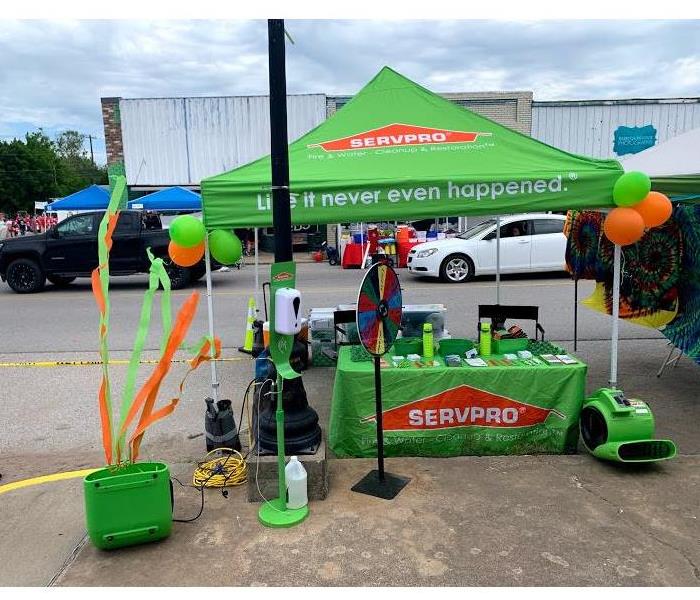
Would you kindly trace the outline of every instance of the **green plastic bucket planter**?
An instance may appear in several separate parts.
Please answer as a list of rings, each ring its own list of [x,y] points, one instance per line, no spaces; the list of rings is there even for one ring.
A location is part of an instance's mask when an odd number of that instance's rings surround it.
[[[84,478],[84,490],[87,530],[92,543],[97,547],[103,549],[117,548],[159,540],[168,537],[172,528],[172,501],[168,467],[161,463],[141,462],[122,467],[112,467],[93,472]]]
[[[397,338],[394,342],[393,351],[393,355],[400,356],[406,356],[409,354],[416,354],[423,355],[423,343],[422,338],[416,338],[408,337],[406,338]]]
[[[442,357],[453,354],[459,355],[463,357],[466,352],[474,348],[475,346],[473,341],[468,339],[454,338],[447,338],[439,341],[438,354]]]

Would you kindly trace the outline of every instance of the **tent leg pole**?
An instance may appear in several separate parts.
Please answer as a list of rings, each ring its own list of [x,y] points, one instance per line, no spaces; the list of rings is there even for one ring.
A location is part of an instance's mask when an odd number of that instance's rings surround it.
[[[213,300],[212,285],[211,266],[208,239],[208,235],[205,235],[205,255],[206,277],[207,295],[208,323],[209,335],[213,341],[214,333],[214,317]],[[212,396],[217,403],[219,399],[218,387],[219,388],[217,373],[216,361],[210,360]],[[214,358],[216,352],[213,342],[211,345],[211,357]]]
[[[360,234],[361,244],[362,248],[364,248],[365,238],[364,239],[363,228],[363,224],[361,221],[360,226]],[[361,268],[364,270],[366,267],[366,257],[364,251],[362,253],[362,264]]]
[[[255,277],[255,297],[259,292],[259,268],[258,245],[258,229],[257,226],[254,230],[254,255]]]
[[[611,388],[617,389],[618,351],[619,327],[620,280],[621,262],[621,247],[615,243],[614,250],[613,283],[612,298],[612,326],[611,349],[610,379],[609,384]]]
[[[496,221],[496,304],[500,305],[501,301],[500,288],[500,221],[500,216],[497,216]]]
[[[574,341],[574,351],[577,351],[577,328],[578,306],[578,277],[576,277],[574,281],[575,282],[574,289],[574,337],[573,335]]]
[[[338,251],[339,257],[340,260],[340,248],[341,230],[342,224],[338,223],[336,226],[335,233],[335,246]]]
[[[362,255],[363,267],[361,268],[365,269],[366,267],[367,260],[369,255],[369,250],[370,250],[369,246],[369,242],[366,249],[363,253]]]

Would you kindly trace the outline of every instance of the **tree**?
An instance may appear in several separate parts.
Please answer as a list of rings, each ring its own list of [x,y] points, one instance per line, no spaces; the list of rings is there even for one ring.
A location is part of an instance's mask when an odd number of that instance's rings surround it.
[[[33,211],[34,201],[47,201],[70,194],[92,184],[108,184],[106,167],[93,165],[84,148],[84,135],[76,131],[65,131],[52,141],[41,129],[36,132],[27,133],[24,140],[0,141],[0,211],[14,213],[20,210]]]
[[[20,210],[33,210],[34,200],[45,201],[57,195],[59,167],[53,143],[40,129],[38,132],[28,133],[23,141],[15,139],[10,142],[0,143],[0,207],[11,213]]]
[[[56,150],[59,157],[68,162],[78,162],[82,159],[87,159],[87,153],[84,147],[85,140],[87,136],[74,130],[67,130],[58,135],[56,139]]]
[[[79,190],[91,184],[106,184],[108,181],[106,167],[96,167],[88,156],[85,146],[86,135],[74,130],[68,130],[61,133],[56,139],[56,151],[61,168],[58,183],[60,195],[63,196]]]

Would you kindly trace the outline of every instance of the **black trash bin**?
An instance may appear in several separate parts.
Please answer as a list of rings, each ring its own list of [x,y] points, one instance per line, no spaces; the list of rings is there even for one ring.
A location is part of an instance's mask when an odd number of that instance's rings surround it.
[[[215,403],[212,398],[207,398],[205,401],[207,405],[207,409],[205,413],[205,430],[207,453],[218,448],[229,448],[234,450],[241,451],[241,445],[230,400],[221,400]]]

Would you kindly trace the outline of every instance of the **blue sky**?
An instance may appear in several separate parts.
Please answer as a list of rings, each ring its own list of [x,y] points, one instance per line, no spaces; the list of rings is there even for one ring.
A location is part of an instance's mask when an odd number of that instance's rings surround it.
[[[437,92],[512,90],[532,90],[536,100],[700,96],[700,21],[398,21],[326,21],[286,20],[286,26],[295,42],[286,49],[289,93],[353,94],[385,64]],[[69,128],[96,135],[96,159],[104,162],[104,146],[100,107],[101,96],[144,97],[267,94],[267,45],[265,21],[4,21],[0,21],[0,135],[4,138],[42,127],[51,135]]]

